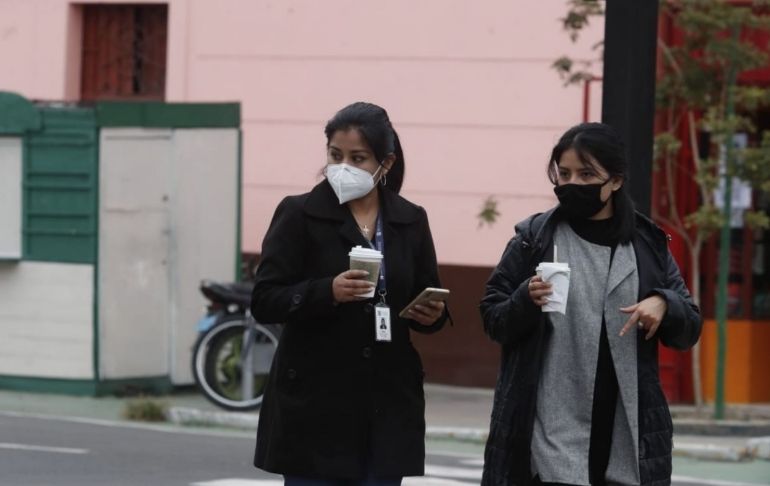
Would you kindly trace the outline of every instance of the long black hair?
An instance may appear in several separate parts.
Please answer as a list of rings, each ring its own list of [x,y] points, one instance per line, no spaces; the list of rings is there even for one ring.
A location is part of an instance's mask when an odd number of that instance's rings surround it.
[[[558,185],[558,164],[564,152],[570,149],[574,149],[579,159],[585,166],[595,168],[596,162],[612,177],[620,177],[623,181],[622,186],[612,193],[613,215],[613,227],[619,242],[626,243],[632,239],[635,227],[635,208],[628,189],[629,173],[624,143],[618,133],[608,125],[600,123],[584,123],[573,127],[564,133],[552,151],[548,166],[548,178],[554,185]]]
[[[336,113],[332,119],[327,122],[325,129],[328,144],[335,132],[355,128],[371,148],[380,164],[389,154],[394,153],[395,160],[387,175],[387,183],[385,187],[399,194],[403,181],[405,169],[404,157],[399,138],[391,123],[386,110],[377,105],[364,102],[356,102],[345,107]]]

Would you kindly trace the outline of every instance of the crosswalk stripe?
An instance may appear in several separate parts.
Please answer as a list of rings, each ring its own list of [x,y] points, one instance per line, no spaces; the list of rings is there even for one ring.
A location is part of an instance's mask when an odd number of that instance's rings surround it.
[[[758,483],[753,483],[737,482],[722,480],[716,480],[676,475],[671,476],[672,484],[682,484],[704,486],[758,486]]]
[[[201,482],[191,483],[191,486],[283,486],[283,480],[265,479],[253,479],[231,478],[221,479]]]
[[[88,454],[90,450],[78,448],[56,447],[35,445],[12,443],[0,443],[0,449],[20,450],[38,452],[46,452],[70,454]]]
[[[191,483],[190,486],[283,486],[283,481],[272,479],[251,479],[229,478],[227,479],[216,479],[212,481],[204,481],[196,483]],[[456,481],[452,479],[424,477],[414,477],[412,478],[405,478],[401,485],[404,486],[467,486],[470,484],[476,484],[462,481]]]
[[[478,484],[474,482],[467,482],[448,479],[429,477],[412,477],[404,478],[401,486],[465,486]]]
[[[477,485],[482,477],[482,469],[476,468],[442,466],[429,464],[425,466],[425,476],[421,477],[407,477],[403,479],[402,486],[462,486]],[[191,486],[283,486],[283,480],[269,479],[225,478],[213,480],[191,483]],[[469,459],[468,462],[474,461]]]
[[[255,479],[227,478],[229,479],[223,479],[192,483],[191,486],[283,486],[283,480],[262,479]],[[477,483],[460,481],[450,479],[427,477],[409,477],[403,479],[402,486],[467,486]]]
[[[459,479],[468,479],[481,480],[483,469],[454,467],[447,466],[425,465],[425,472],[426,476]]]
[[[484,463],[484,459],[483,458],[480,458],[476,459],[469,459],[461,460],[460,463],[464,465],[469,466],[483,467]]]

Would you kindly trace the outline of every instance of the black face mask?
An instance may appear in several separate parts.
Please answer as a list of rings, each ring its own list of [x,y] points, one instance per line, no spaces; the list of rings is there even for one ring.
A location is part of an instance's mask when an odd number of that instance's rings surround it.
[[[585,219],[595,215],[605,207],[609,201],[601,201],[601,188],[611,180],[609,179],[603,183],[591,184],[572,184],[558,185],[553,189],[560,203],[561,208],[569,217],[581,218]]]

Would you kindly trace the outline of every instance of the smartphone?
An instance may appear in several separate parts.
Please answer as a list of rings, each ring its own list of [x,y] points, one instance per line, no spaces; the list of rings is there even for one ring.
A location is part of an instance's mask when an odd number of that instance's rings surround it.
[[[416,305],[425,303],[430,300],[441,301],[446,301],[450,295],[450,291],[448,289],[427,287],[399,313],[399,317],[404,318],[408,318],[408,311],[416,306]]]

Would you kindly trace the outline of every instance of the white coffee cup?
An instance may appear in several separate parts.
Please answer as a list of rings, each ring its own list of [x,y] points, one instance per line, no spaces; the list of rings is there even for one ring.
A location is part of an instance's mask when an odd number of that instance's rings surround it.
[[[350,269],[361,270],[368,271],[368,276],[364,278],[375,285],[369,292],[358,295],[362,297],[373,297],[375,292],[379,276],[383,256],[381,252],[377,250],[360,246],[356,246],[349,252],[350,262]]]
[[[558,312],[562,314],[566,313],[567,300],[569,291],[570,273],[570,269],[568,263],[558,262],[541,262],[536,269],[537,275],[541,277],[543,281],[551,283],[552,294],[547,296],[548,302],[542,306],[542,312]]]

